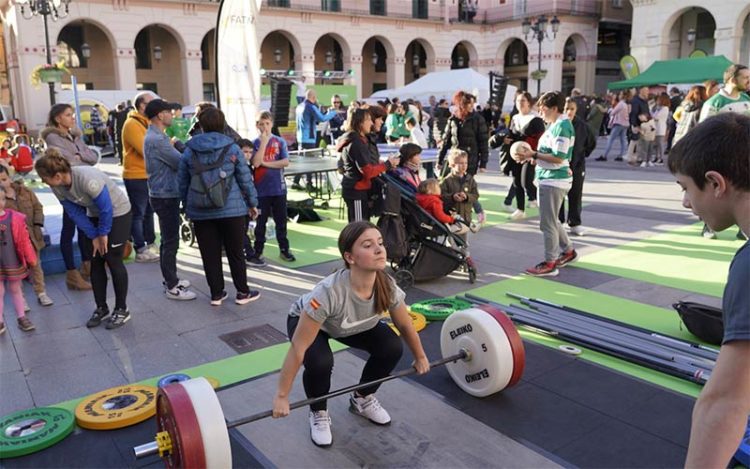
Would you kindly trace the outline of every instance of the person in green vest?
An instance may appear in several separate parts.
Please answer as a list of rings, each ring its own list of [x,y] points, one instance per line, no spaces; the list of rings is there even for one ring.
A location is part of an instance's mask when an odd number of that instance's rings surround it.
[[[740,64],[733,64],[726,69],[723,76],[724,86],[715,94],[708,99],[702,107],[699,122],[703,122],[710,117],[723,113],[732,112],[750,116],[750,95],[747,94],[750,90],[750,70],[747,66]],[[705,223],[702,234],[705,238],[712,239],[716,238],[715,232],[708,227]],[[747,236],[740,229],[735,237],[740,240],[746,240]]]
[[[173,115],[172,124],[166,128],[165,132],[170,138],[175,138],[184,144],[190,137],[189,132],[192,122],[188,119],[182,117],[182,106],[178,104],[173,107]]]
[[[746,115],[750,115],[750,97],[747,92],[750,91],[750,70],[747,66],[739,64],[733,64],[726,69],[723,76],[724,82],[724,86],[715,94],[706,101],[701,111],[699,122],[703,122],[710,117],[725,112],[734,112]]]

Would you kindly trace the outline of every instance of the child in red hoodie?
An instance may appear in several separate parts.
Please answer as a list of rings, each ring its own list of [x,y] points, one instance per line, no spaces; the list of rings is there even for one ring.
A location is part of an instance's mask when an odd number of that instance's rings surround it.
[[[441,195],[441,190],[440,185],[437,179],[431,178],[423,181],[418,185],[417,189],[416,200],[418,205],[440,222],[447,224],[452,232],[458,234],[465,234],[470,228],[464,223],[462,223],[460,216],[456,214],[450,215],[445,212]]]

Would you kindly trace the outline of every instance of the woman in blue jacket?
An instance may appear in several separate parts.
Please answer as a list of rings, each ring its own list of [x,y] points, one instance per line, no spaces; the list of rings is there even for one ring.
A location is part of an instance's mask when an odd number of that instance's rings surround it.
[[[232,139],[223,133],[226,124],[223,112],[215,107],[201,112],[198,121],[203,133],[195,136],[187,142],[187,147],[181,159],[178,173],[180,194],[188,217],[194,225],[205,274],[211,292],[211,305],[220,306],[226,297],[222,267],[222,246],[226,254],[234,284],[237,291],[235,303],[243,305],[259,298],[260,292],[248,288],[243,246],[246,223],[245,218],[249,214],[254,220],[257,216],[257,194],[252,182],[251,174],[242,152]]]

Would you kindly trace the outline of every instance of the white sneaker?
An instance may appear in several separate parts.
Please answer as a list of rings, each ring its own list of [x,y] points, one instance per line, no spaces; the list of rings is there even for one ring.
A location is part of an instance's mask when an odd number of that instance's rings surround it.
[[[53,300],[48,296],[46,292],[42,292],[38,294],[38,301],[41,306],[50,306],[54,304]]]
[[[586,231],[581,224],[576,226],[570,227],[570,233],[571,233],[577,236],[584,236],[584,235]]]
[[[135,258],[135,262],[140,263],[153,263],[159,261],[159,255],[146,248],[144,248],[137,252]]]
[[[186,289],[190,288],[191,284],[192,283],[188,280],[184,279],[180,279],[179,281],[178,279],[177,287],[184,289]]]
[[[520,220],[525,218],[526,216],[524,211],[520,210],[517,210],[511,214],[510,217],[511,220]]]
[[[155,254],[159,255],[160,253],[160,247],[156,243],[152,243],[147,245],[146,248],[153,252]]]
[[[655,165],[653,161],[648,161],[647,164],[648,167],[654,167],[654,165]]]
[[[528,206],[531,208],[538,208],[538,204],[537,200],[533,200],[528,202]]]
[[[647,163],[647,161],[646,163],[645,161],[641,163],[640,166],[642,168],[644,168],[648,166]]]
[[[511,204],[503,204],[503,209],[507,212],[513,212],[513,208]]]
[[[311,439],[315,445],[322,447],[330,446],[332,444],[331,421],[327,410],[321,410],[319,411],[312,411],[309,413],[310,433]]]
[[[170,290],[168,289],[165,290],[165,294],[168,299],[186,301],[195,299],[197,297],[196,293],[181,287],[179,285]]]
[[[350,406],[349,410],[353,413],[364,417],[376,424],[381,425],[387,425],[391,423],[391,418],[387,411],[383,409],[375,396],[372,394],[365,397],[357,397],[353,394],[350,398]]]

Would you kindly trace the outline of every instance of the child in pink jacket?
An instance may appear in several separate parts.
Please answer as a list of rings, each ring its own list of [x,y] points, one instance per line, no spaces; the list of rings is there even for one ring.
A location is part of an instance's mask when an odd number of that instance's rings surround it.
[[[6,284],[14,306],[16,310],[18,326],[22,331],[29,332],[36,328],[25,315],[24,308],[24,299],[22,291],[22,280],[28,275],[29,267],[36,266],[37,258],[26,227],[25,217],[22,213],[9,209],[5,209],[6,198],[5,191],[0,187],[0,335],[4,333],[6,328],[3,318],[3,304]]]

